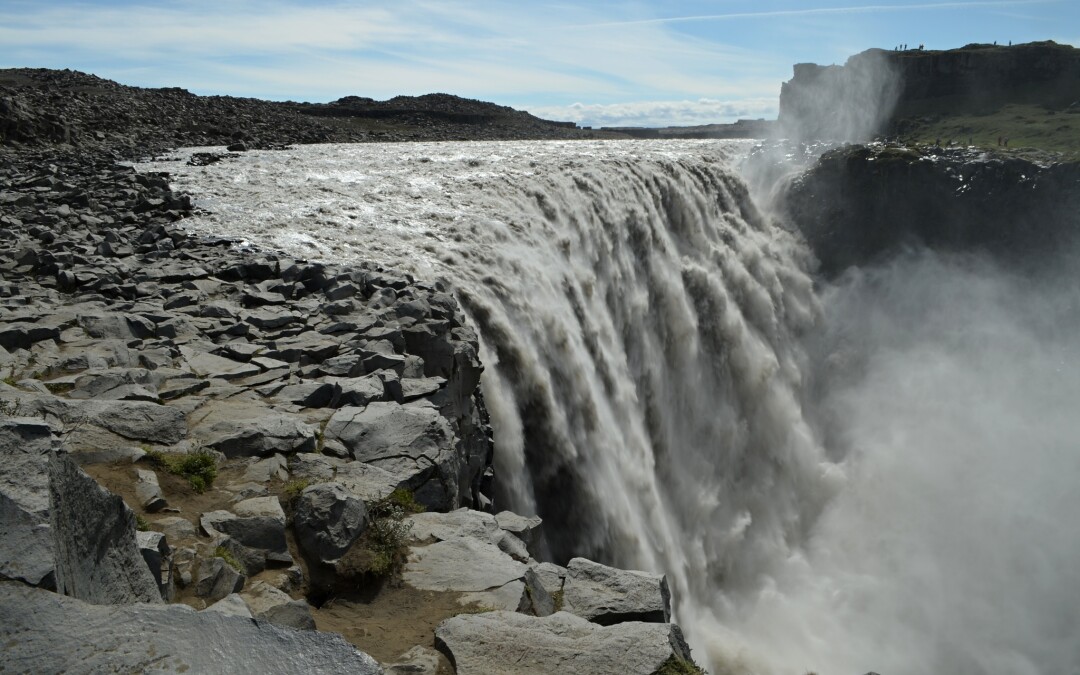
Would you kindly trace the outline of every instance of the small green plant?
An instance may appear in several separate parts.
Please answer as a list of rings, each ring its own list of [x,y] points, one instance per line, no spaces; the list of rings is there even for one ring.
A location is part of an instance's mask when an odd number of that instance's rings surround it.
[[[3,382],[8,385],[13,387],[17,385],[17,380],[13,374],[4,377]]]
[[[691,660],[685,659],[673,654],[660,667],[654,675],[705,675],[705,671]]]
[[[368,570],[379,576],[388,576],[396,570],[404,556],[405,543],[408,535],[412,528],[412,522],[406,521],[404,509],[395,505],[385,509],[382,515],[372,520],[367,531],[367,547],[373,555]]]
[[[210,487],[217,475],[217,464],[215,456],[211,452],[199,451],[188,453],[166,453],[154,450],[147,450],[147,457],[157,466],[171,473],[186,478],[195,492],[200,494]]]
[[[149,530],[150,528],[149,524],[143,516],[137,514],[135,515],[136,523],[136,530],[145,532]]]
[[[223,546],[219,546],[214,549],[213,557],[219,557],[223,559],[225,563],[241,574],[246,572],[238,560],[234,557],[232,553]]]
[[[553,600],[554,610],[557,612],[563,610],[564,600],[564,590],[561,589],[550,594]]]
[[[368,504],[367,509],[371,519],[365,536],[367,549],[370,554],[367,570],[377,576],[389,576],[399,569],[404,559],[407,548],[406,541],[414,523],[405,519],[408,514],[421,512],[425,508],[415,501],[415,497],[410,490],[399,488],[386,497]]]
[[[284,487],[282,494],[286,508],[290,509],[294,509],[303,491],[310,485],[310,481],[306,478],[301,478],[287,482]]]
[[[316,433],[316,443],[315,454],[323,454],[325,445],[325,432],[330,420],[329,416],[320,423],[319,428]]]
[[[414,514],[426,511],[426,507],[422,504],[416,501],[414,492],[406,488],[396,488],[389,496],[384,499],[391,504],[398,506],[407,514]]]

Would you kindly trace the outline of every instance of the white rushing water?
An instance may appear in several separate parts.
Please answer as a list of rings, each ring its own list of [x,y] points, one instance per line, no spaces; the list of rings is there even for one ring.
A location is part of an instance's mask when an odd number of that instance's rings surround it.
[[[338,261],[369,259],[452,287],[481,334],[485,394],[495,430],[500,506],[544,516],[554,558],[582,555],[624,567],[665,572],[672,586],[677,615],[699,659],[712,673],[1080,673],[1080,533],[1071,515],[1080,511],[1080,294],[1075,267],[1064,263],[1043,281],[1017,278],[975,259],[913,254],[890,265],[850,275],[816,293],[800,242],[761,215],[733,167],[747,146],[735,141],[410,144],[300,147],[282,152],[252,152],[201,169],[170,161],[142,167],[165,170],[210,213],[189,223],[197,231],[236,236],[292,255]]]

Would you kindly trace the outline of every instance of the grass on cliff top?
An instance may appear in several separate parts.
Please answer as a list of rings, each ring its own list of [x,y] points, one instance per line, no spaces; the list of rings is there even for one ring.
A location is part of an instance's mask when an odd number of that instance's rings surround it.
[[[1060,111],[1050,110],[1038,105],[1008,104],[993,113],[981,115],[970,114],[946,115],[904,120],[902,136],[904,141],[931,144],[940,139],[943,145],[950,140],[965,146],[970,142],[977,147],[1021,154],[1032,151],[1047,151],[1059,153],[1067,160],[1080,160],[1080,106]],[[1009,141],[1008,149],[998,146],[998,137],[1007,137]]]
[[[217,460],[210,452],[198,451],[189,454],[173,453],[166,453],[147,449],[147,456],[154,465],[176,475],[186,478],[194,491],[199,494],[211,487],[217,475]]]

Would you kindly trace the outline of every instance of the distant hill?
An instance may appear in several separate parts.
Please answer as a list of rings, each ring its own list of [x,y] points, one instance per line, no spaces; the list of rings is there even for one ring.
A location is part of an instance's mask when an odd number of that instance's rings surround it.
[[[125,156],[160,151],[170,147],[241,144],[245,147],[267,147],[295,143],[424,140],[507,140],[597,137],[597,132],[580,130],[572,123],[550,122],[504,106],[442,94],[413,97],[400,96],[383,102],[351,95],[328,104],[277,102],[225,96],[198,96],[180,88],[134,88],[78,71],[41,69],[0,69],[0,145],[34,145],[62,143],[78,146],[103,146]]]
[[[1080,151],[1080,49],[1048,41],[1008,46],[976,44],[945,51],[910,49],[902,51],[871,50],[852,56],[844,66],[795,65],[793,78],[782,86],[779,122],[786,135],[801,138],[838,138],[844,140],[865,140],[876,135],[897,136],[927,142],[954,140],[960,142],[996,146],[998,137],[1009,137],[1012,147],[1024,146],[1070,152]]]

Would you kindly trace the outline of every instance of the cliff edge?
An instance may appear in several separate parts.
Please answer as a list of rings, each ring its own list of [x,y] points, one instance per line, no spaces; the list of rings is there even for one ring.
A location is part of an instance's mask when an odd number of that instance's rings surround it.
[[[1062,118],[1063,114],[1080,113],[1080,49],[1047,41],[1007,46],[975,44],[944,51],[918,49],[894,50],[871,49],[851,57],[844,66],[794,65],[794,77],[781,87],[779,123],[789,137],[805,139],[867,140],[879,134],[937,140],[981,140],[983,145],[999,143],[999,138],[1030,139],[1033,147],[1063,150],[1080,146],[1074,117]]]

